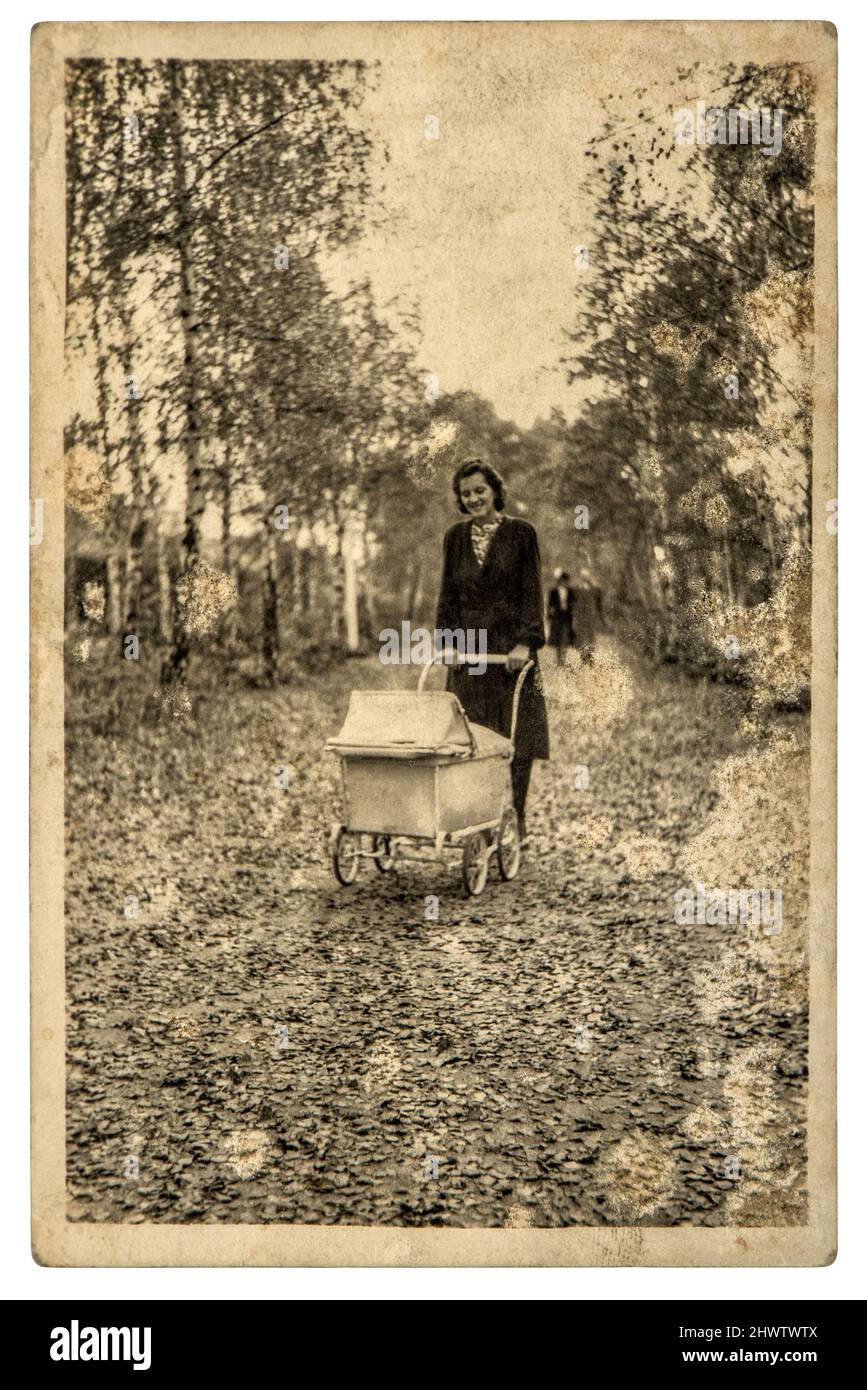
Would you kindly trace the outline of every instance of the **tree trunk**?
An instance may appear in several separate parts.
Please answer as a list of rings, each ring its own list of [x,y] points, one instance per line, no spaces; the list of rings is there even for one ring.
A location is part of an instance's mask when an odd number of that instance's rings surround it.
[[[123,614],[122,610],[121,569],[119,557],[116,552],[111,551],[106,558],[106,586],[107,590],[105,620],[108,632],[113,635],[120,635]]]
[[[178,578],[182,579],[196,569],[200,560],[202,518],[206,503],[202,457],[201,424],[198,405],[198,380],[196,336],[197,317],[190,244],[190,200],[187,180],[190,163],[184,145],[183,66],[179,61],[169,60],[171,95],[171,151],[175,189],[174,219],[176,224],[175,247],[178,262],[180,323],[183,349],[181,392],[185,408],[183,446],[186,480],[186,508]],[[190,655],[190,639],[175,586],[173,598],[172,647],[161,673],[161,684],[183,683],[187,680]]]
[[[64,625],[67,632],[77,619],[77,586],[76,582],[77,564],[77,558],[68,548],[64,558],[65,587],[64,592]]]
[[[297,550],[296,557],[296,586],[298,611],[305,616],[309,614],[311,605],[310,578],[310,549]]]
[[[222,529],[221,541],[222,567],[224,571],[232,580],[236,580],[231,528],[232,522],[232,473],[230,452],[227,447],[224,470],[222,476],[221,515]],[[227,643],[230,647],[236,642],[238,630],[238,615],[237,606],[233,606],[224,614],[223,627]]]
[[[130,476],[130,499],[124,544],[125,554],[124,585],[122,599],[122,626],[124,634],[136,633],[139,625],[142,577],[142,558],[147,528],[145,510],[145,458],[146,446],[141,421],[142,400],[136,393],[125,397],[125,430],[128,443],[125,460]],[[118,277],[115,296],[122,333],[120,355],[124,385],[135,379],[133,351],[133,321],[122,273]]]
[[[410,576],[407,586],[404,607],[404,615],[410,623],[414,623],[419,597],[422,569],[421,563],[417,562],[410,565]]]
[[[112,296],[121,330],[119,351],[125,394],[125,410],[124,429],[127,441],[125,460],[130,476],[130,503],[124,541],[124,565],[122,599],[121,642],[126,635],[137,635],[142,620],[140,611],[143,570],[143,554],[147,532],[146,505],[146,442],[142,421],[143,402],[140,390],[126,390],[131,380],[138,387],[134,349],[134,325],[133,298],[136,282],[135,273],[128,274],[125,261],[118,260],[112,272]],[[128,78],[121,64],[116,71],[119,110],[127,110]],[[124,156],[117,163],[118,196],[119,200],[126,182],[125,149]]]
[[[730,543],[727,536],[723,536],[723,566],[727,597],[730,608],[734,606],[735,602],[735,591],[733,573],[731,549]]]
[[[162,645],[168,646],[172,637],[172,593],[168,554],[164,536],[161,530],[156,529],[156,554],[158,601],[158,633]]]
[[[375,637],[373,629],[373,618],[369,594],[366,586],[363,582],[359,587],[358,601],[359,627],[361,641],[366,644],[374,641]]]
[[[334,644],[339,645],[344,641],[345,607],[345,581],[342,554],[346,535],[344,526],[339,522],[335,514],[333,518],[337,531],[338,550],[336,557],[332,558],[326,548],[322,553],[323,568],[327,582],[325,588],[325,598],[329,606],[328,621],[329,637]]]
[[[357,569],[360,537],[358,525],[347,522],[343,532],[343,542],[341,547],[343,560],[343,603],[346,645],[349,652],[357,653],[359,649],[358,576]]]
[[[277,555],[276,541],[270,520],[266,515],[265,522],[265,566],[263,572],[263,630],[262,643],[264,676],[267,683],[273,686],[277,684],[279,655],[279,609]]]
[[[342,645],[344,641],[344,590],[343,565],[338,562],[333,571],[333,583],[326,588],[327,601],[330,605],[328,630],[331,642],[336,645]]]
[[[143,574],[143,551],[147,527],[143,517],[134,523],[127,537],[125,553],[125,584],[123,598],[122,636],[139,633],[141,615],[140,611]]]
[[[298,572],[299,552],[295,546],[290,543],[286,546],[284,560],[284,591],[287,596],[289,613],[293,621],[297,618],[299,610],[298,599]]]

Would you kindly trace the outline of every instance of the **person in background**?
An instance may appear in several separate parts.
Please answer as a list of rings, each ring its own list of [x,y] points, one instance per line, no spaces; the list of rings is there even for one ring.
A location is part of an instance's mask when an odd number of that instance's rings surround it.
[[[563,649],[575,645],[575,633],[573,617],[575,600],[575,590],[571,587],[569,574],[559,567],[554,573],[555,584],[548,592],[547,610],[548,624],[548,644],[554,648],[556,665],[562,663]]]

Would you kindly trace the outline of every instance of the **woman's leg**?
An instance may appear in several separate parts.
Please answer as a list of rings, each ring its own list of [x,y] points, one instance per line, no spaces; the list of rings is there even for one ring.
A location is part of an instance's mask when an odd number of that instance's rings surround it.
[[[518,817],[521,839],[525,838],[525,806],[529,785],[532,767],[532,759],[513,759],[511,766],[511,773],[513,797],[513,805]]]

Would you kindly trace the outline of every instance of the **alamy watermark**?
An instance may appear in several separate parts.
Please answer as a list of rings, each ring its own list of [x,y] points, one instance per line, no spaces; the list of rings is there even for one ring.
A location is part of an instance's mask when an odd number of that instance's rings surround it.
[[[399,630],[391,628],[381,630],[379,637],[380,644],[379,659],[384,664],[449,664],[454,657],[466,658],[470,674],[484,674],[487,667],[487,629],[440,629],[412,628],[410,621],[404,620]]]
[[[132,1327],[80,1326],[78,1319],[73,1319],[70,1326],[56,1326],[51,1333],[50,1358],[55,1361],[120,1361],[131,1362],[133,1371],[148,1370],[151,1366],[151,1327]]]
[[[761,153],[767,156],[778,156],[782,147],[783,110],[766,108],[749,111],[736,108],[707,107],[703,101],[698,101],[695,108],[683,108],[675,112],[675,144],[700,146],[750,144],[760,147]]]
[[[679,925],[748,923],[754,925],[761,923],[767,936],[779,934],[782,927],[782,891],[778,889],[707,889],[699,880],[693,888],[683,888],[674,893],[674,920]]]

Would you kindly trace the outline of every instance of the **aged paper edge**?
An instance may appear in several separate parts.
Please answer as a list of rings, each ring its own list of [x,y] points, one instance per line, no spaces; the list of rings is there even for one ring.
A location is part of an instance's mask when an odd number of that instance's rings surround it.
[[[816,317],[814,401],[810,912],[810,1018],[808,1126],[808,1225],[782,1228],[586,1227],[520,1230],[215,1224],[189,1226],[68,1223],[65,1218],[64,755],[63,716],[63,348],[65,245],[63,61],[86,56],[272,58],[348,56],[374,57],[395,43],[454,36],[480,24],[132,23],[48,23],[34,26],[31,47],[31,496],[44,499],[45,539],[31,550],[31,1120],[32,1246],[36,1263],[48,1266],[810,1266],[830,1264],[836,1256],[836,1014],[835,999],[837,539],[826,531],[826,501],[836,496],[837,285],[836,280],[836,29],[825,22],[593,21],[594,30],[644,29],[653,41],[676,35],[719,42],[728,34],[755,42],[764,54],[809,62],[817,76]],[[485,23],[491,41],[514,36],[524,23]],[[586,24],[550,22],[526,26],[555,37]]]

